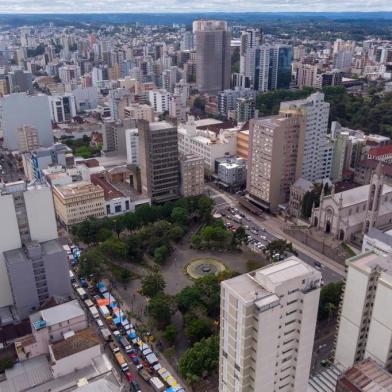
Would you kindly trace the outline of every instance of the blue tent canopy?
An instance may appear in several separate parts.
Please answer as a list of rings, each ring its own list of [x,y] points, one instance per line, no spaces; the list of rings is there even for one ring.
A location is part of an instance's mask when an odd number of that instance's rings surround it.
[[[113,321],[116,325],[121,324],[121,317],[116,317]]]

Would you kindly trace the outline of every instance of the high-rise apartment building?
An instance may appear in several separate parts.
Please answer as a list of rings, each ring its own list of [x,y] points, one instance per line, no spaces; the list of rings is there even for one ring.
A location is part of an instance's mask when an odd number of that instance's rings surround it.
[[[28,126],[22,126],[17,129],[17,147],[18,151],[23,152],[25,152],[30,151],[39,147],[38,134],[38,130],[32,127]]]
[[[53,205],[53,201],[51,191],[49,187],[41,184],[28,185],[23,181],[5,184],[0,190],[0,308],[7,307],[13,305],[13,299],[4,257],[3,253],[12,250],[19,249],[25,244],[35,241],[40,243],[57,239],[57,229]]]
[[[202,157],[195,155],[189,154],[191,155],[180,156],[180,194],[185,197],[196,196],[203,194],[204,190],[204,161]]]
[[[177,128],[170,124],[164,121],[160,122],[148,122],[141,119],[138,123],[139,135],[139,158],[141,174],[142,189],[142,193],[148,195],[153,202],[163,202],[177,198],[179,194],[179,176],[178,145]]]
[[[206,93],[215,94],[230,87],[231,58],[230,53],[230,34],[226,21],[210,20],[193,21],[193,31],[196,43],[196,85],[200,93]]]
[[[25,92],[31,94],[33,93],[32,73],[21,69],[17,69],[8,73],[8,77],[9,89],[11,93],[20,93]]]
[[[220,348],[219,383],[219,392],[251,391],[260,392],[306,392],[310,368],[318,307],[321,277],[321,273],[293,256],[286,260],[222,282],[221,287]]]
[[[367,252],[346,260],[347,272],[344,293],[341,309],[335,355],[335,362],[347,368],[352,366],[357,362],[370,357],[388,370],[392,370],[392,315],[390,310],[392,301],[392,258],[390,254],[381,256],[372,252]]]
[[[291,46],[278,44],[274,45],[264,44],[255,49],[255,71],[253,87],[261,92],[278,89],[285,89],[289,88],[291,79],[292,50]]]
[[[255,203],[266,209],[276,211],[279,205],[288,201],[290,193],[290,187],[300,175],[302,150],[302,142],[304,135],[304,120],[301,113],[293,111],[284,115],[280,115],[264,118],[251,120],[249,135],[249,147],[248,168],[247,189],[249,198]]]
[[[294,110],[300,111],[305,118],[305,132],[303,142],[303,147],[302,166],[300,176],[309,181],[313,181],[325,178],[329,178],[331,169],[333,150],[327,138],[329,113],[330,109],[330,104],[325,102],[323,93],[317,92],[302,100],[282,102],[280,108],[280,113],[291,112]]]

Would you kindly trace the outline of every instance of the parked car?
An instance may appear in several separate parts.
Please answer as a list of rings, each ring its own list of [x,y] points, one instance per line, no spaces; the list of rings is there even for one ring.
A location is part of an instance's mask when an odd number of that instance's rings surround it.
[[[132,392],[141,392],[140,386],[138,382],[136,380],[132,380],[130,384],[131,386]]]
[[[125,373],[125,375],[128,381],[130,382],[134,380],[135,380],[135,376],[130,372],[129,371]]]

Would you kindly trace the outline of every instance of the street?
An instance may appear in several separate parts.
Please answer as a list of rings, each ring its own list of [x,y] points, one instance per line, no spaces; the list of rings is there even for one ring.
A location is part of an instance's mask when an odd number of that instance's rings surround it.
[[[236,227],[241,225],[228,218],[228,214],[231,218],[233,214],[227,211],[227,207],[236,208],[244,218],[242,224],[245,228],[248,226],[247,234],[251,236],[255,240],[265,246],[269,242],[281,238],[285,238],[282,233],[278,234],[270,228],[272,225],[267,214],[262,218],[254,215],[239,204],[236,196],[231,194],[225,193],[209,185],[206,186],[209,195],[215,202],[214,212],[224,214],[223,218],[225,223],[229,223]],[[306,249],[305,245],[299,247],[298,244],[293,244],[299,258],[308,264],[317,269],[322,273],[323,280],[325,284],[342,280],[344,275],[344,268],[338,268],[334,265],[328,265],[325,259],[316,257],[310,249]],[[260,250],[252,247],[251,249],[260,252]],[[251,231],[256,228],[255,232]]]

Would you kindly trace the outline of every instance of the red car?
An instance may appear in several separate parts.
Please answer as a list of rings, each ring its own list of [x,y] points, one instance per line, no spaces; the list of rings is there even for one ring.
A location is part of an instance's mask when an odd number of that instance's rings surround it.
[[[130,382],[134,380],[135,380],[135,376],[130,372],[129,371],[125,373],[125,375],[128,381]]]

